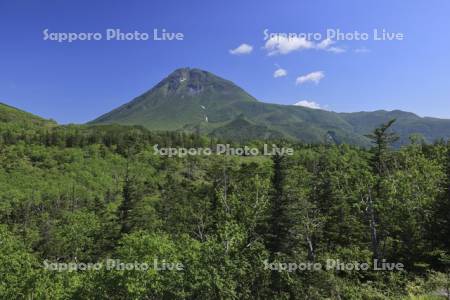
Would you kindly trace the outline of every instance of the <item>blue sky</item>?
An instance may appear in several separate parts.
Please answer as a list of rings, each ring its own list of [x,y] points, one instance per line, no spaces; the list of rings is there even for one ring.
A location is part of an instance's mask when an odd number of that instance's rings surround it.
[[[214,1],[206,0],[122,1],[0,0],[0,101],[63,123],[80,123],[88,121],[128,101],[149,89],[175,69],[182,67],[195,67],[207,70],[234,82],[261,101],[284,104],[292,104],[302,101],[313,102],[327,109],[340,112],[383,109],[400,109],[426,116],[450,118],[450,17],[450,1],[442,0],[418,1],[361,1],[357,0],[271,1]],[[155,29],[184,33],[184,41],[77,41],[70,43],[45,40],[43,32],[47,27],[50,32],[99,32],[104,35],[106,28],[117,28],[124,32],[151,32]],[[368,41],[324,41],[327,29],[371,34]],[[320,33],[324,39],[306,41],[301,38],[268,42],[263,33],[265,29],[272,33]],[[404,33],[404,41],[373,41],[373,29]],[[286,71],[286,76],[274,77],[274,72],[280,68]]]

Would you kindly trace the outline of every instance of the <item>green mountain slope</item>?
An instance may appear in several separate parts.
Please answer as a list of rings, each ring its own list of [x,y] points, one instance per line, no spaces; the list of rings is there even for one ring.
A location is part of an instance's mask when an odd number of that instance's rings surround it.
[[[418,116],[412,113],[398,110],[391,111],[379,110],[380,111],[368,112],[342,113],[339,115],[351,125],[356,133],[363,135],[372,131],[375,127],[392,119],[397,119],[392,128],[400,137],[398,144],[408,144],[410,135],[419,134],[424,138],[426,142],[433,142],[439,139],[450,139],[450,120],[426,117],[424,118]]]
[[[244,115],[252,128],[246,126],[246,133],[242,135],[251,138],[278,136],[314,143],[327,142],[332,136],[338,142],[345,142],[357,144],[367,144],[367,140],[359,135],[352,132],[352,126],[335,113],[326,111],[309,109],[303,107],[269,104],[260,102],[233,83],[203,70],[184,68],[175,71],[149,91],[120,107],[94,120],[90,124],[108,124],[115,123],[127,125],[141,125],[153,130],[198,130],[206,134],[217,134],[218,136],[232,138],[240,135],[233,130],[238,126],[233,121]]]
[[[369,140],[364,136],[383,123],[395,118],[397,120],[392,129],[401,136],[397,145],[408,144],[410,135],[419,134],[429,143],[439,139],[450,139],[450,120],[431,118],[422,118],[412,113],[397,110],[393,111],[380,110],[372,112],[338,113],[290,105],[279,105],[260,102],[232,82],[221,78],[209,72],[197,69],[182,68],[175,71],[149,91],[114,110],[88,123],[88,125],[103,125],[107,124],[136,125],[152,130],[177,130],[200,133],[226,139],[241,141],[256,139],[271,139],[284,138],[311,143],[345,143],[363,146],[370,146]],[[19,127],[24,129],[37,128],[44,126],[56,126],[55,121],[47,120],[16,108],[0,103],[0,129]]]
[[[48,120],[16,108],[5,104],[0,102],[0,124],[7,125],[5,124],[11,125],[15,125],[23,127],[48,126],[53,126],[57,124],[54,121]]]
[[[223,139],[230,139],[234,141],[243,142],[247,140],[256,139],[260,139],[264,140],[269,139],[279,139],[284,137],[283,133],[270,129],[264,125],[258,125],[248,120],[241,114],[239,117],[230,122],[225,125],[215,129],[209,135]]]
[[[204,71],[186,68],[177,70],[162,81],[149,91],[120,107],[98,118],[90,123],[103,123],[138,124],[156,130],[172,130],[179,129],[188,124],[198,124],[207,120],[214,123],[226,122],[239,113],[235,105],[238,102],[248,103],[257,102],[253,97],[231,82]]]
[[[244,139],[276,137],[281,136],[310,143],[346,143],[367,146],[369,142],[365,135],[381,124],[393,118],[398,119],[393,129],[399,133],[401,138],[399,144],[406,144],[411,134],[419,133],[429,142],[442,138],[450,138],[450,120],[430,118],[421,118],[411,113],[399,111],[384,111],[349,113],[339,113],[296,106],[271,104],[260,102],[232,82],[221,78],[209,72],[197,69],[183,68],[175,71],[149,91],[116,109],[94,120],[89,124],[104,124],[141,125],[152,130],[174,130],[197,131],[207,134],[233,139]]]

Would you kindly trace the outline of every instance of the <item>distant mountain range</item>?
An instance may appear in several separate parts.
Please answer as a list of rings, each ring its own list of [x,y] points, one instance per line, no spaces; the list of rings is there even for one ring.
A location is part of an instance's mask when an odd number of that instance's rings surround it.
[[[347,143],[367,146],[369,142],[365,135],[381,124],[394,118],[398,120],[392,128],[400,135],[400,144],[408,143],[410,134],[421,134],[427,143],[441,138],[450,139],[450,120],[431,118],[422,118],[412,113],[400,111],[384,111],[348,113],[339,113],[291,105],[279,105],[260,102],[234,83],[203,70],[183,68],[175,71],[146,93],[88,123],[91,124],[106,124],[141,125],[151,130],[177,130],[194,131],[233,140],[263,139],[283,137],[310,143]]]
[[[195,132],[240,142],[255,139],[272,139],[285,138],[308,143],[345,143],[367,147],[371,143],[365,136],[375,128],[392,119],[397,119],[392,129],[400,135],[399,145],[408,143],[410,135],[419,134],[428,143],[442,138],[446,140],[450,138],[450,120],[434,118],[423,118],[411,113],[398,110],[392,111],[381,110],[372,112],[340,113],[291,105],[279,105],[260,102],[232,82],[219,77],[209,72],[197,69],[183,68],[175,71],[146,93],[88,123],[87,125],[117,124],[126,125],[140,125],[150,130],[167,131],[182,131]],[[44,119],[13,107],[0,103],[0,124],[14,124],[25,128],[39,126],[57,126],[54,121]]]

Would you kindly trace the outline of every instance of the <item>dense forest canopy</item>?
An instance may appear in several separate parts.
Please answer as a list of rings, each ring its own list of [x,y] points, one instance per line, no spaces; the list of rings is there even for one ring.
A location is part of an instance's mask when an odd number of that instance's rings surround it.
[[[408,145],[394,151],[390,146],[396,139],[389,123],[380,127],[367,137],[373,141],[373,148],[364,149],[346,145],[312,145],[280,141],[248,141],[246,145],[258,148],[274,143],[295,149],[293,156],[229,156],[225,155],[170,157],[156,156],[152,147],[156,144],[167,147],[208,147],[229,141],[180,132],[151,132],[143,128],[114,125],[102,126],[57,126],[53,124],[9,122],[0,122],[0,299],[23,299],[399,299],[415,295],[436,295],[449,288],[450,244],[450,145],[444,142],[426,144],[414,137]],[[331,261],[367,265],[367,270],[350,270],[346,267],[302,269],[305,265],[325,266]],[[106,269],[105,264],[112,263],[148,263],[151,267],[145,270],[118,268]],[[404,267],[393,270],[377,270],[391,263]],[[72,264],[70,270],[64,269],[65,264]]]

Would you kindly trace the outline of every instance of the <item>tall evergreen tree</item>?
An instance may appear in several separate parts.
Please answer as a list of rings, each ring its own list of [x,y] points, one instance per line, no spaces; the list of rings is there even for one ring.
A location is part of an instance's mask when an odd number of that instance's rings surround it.
[[[366,135],[371,141],[374,146],[372,149],[374,155],[371,162],[375,173],[382,179],[389,171],[390,153],[390,146],[398,140],[399,136],[395,133],[390,131],[391,127],[396,121],[396,119],[393,119],[388,122],[375,129],[371,134]]]
[[[286,158],[278,154],[272,157],[273,167],[272,181],[271,179],[272,189],[270,194],[269,215],[269,226],[266,238],[266,246],[269,251],[271,262],[279,262],[288,259],[293,253],[292,233],[291,229],[295,228],[290,211],[289,197],[285,193],[285,182],[286,172],[285,168]],[[290,293],[289,286],[284,277],[278,270],[272,270],[270,287],[272,292],[279,297],[284,294]]]
[[[379,245],[379,239],[377,230],[378,224],[376,208],[375,209],[374,200],[379,200],[383,198],[383,194],[381,186],[382,182],[386,177],[389,171],[390,151],[389,151],[391,144],[398,140],[399,136],[389,130],[397,119],[393,119],[388,122],[375,129],[371,134],[365,135],[371,140],[374,145],[372,149],[373,155],[371,162],[373,171],[377,177],[375,189],[375,194],[369,189],[367,197],[367,207],[366,211],[370,227],[370,233],[372,245],[372,250],[374,258],[378,259],[380,258]]]
[[[290,250],[288,246],[289,240],[289,230],[292,224],[291,224],[289,216],[289,209],[286,197],[284,191],[285,176],[284,165],[283,165],[285,158],[280,155],[275,155],[272,160],[273,162],[272,189],[270,197],[270,202],[269,228],[267,242],[267,247],[271,254],[286,253]]]
[[[118,209],[118,214],[120,225],[120,234],[126,234],[131,232],[132,226],[131,217],[132,211],[137,201],[137,197],[136,184],[134,178],[131,174],[130,167],[130,151],[128,154],[124,179],[122,191],[122,202]]]

